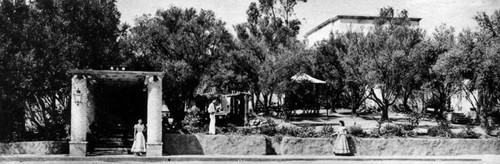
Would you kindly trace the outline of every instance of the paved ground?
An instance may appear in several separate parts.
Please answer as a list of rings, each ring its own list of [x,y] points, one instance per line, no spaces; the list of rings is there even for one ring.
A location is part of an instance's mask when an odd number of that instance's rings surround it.
[[[188,163],[221,163],[228,164],[233,163],[237,164],[264,163],[291,163],[295,164],[308,163],[315,163],[322,164],[331,163],[354,164],[363,163],[386,164],[466,164],[498,164],[500,160],[500,155],[485,155],[463,156],[393,156],[359,156],[349,157],[327,156],[221,156],[223,155],[213,156],[208,155],[206,156],[195,155],[175,156],[149,157],[137,157],[129,155],[102,156],[84,157],[69,157],[66,155],[0,155],[0,163],[16,164],[20,163],[27,164],[37,163],[46,164],[69,164],[92,163],[98,164],[121,163],[179,163],[183,164]]]

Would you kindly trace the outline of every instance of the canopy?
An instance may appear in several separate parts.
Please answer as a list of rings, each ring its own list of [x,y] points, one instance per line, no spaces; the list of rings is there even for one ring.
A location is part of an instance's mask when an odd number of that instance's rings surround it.
[[[291,77],[292,80],[300,83],[311,83],[322,84],[326,84],[326,81],[320,80],[310,76],[304,73],[299,73]]]

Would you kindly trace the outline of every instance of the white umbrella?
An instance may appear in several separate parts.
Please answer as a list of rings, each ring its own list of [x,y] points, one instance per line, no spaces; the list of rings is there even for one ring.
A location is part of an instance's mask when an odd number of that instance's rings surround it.
[[[326,81],[320,80],[310,76],[304,73],[299,73],[291,77],[292,80],[300,83],[311,83],[322,84],[326,84]]]

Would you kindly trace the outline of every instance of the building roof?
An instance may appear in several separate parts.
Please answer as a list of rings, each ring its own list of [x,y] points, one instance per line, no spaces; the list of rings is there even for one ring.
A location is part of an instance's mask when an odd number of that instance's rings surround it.
[[[305,34],[304,37],[306,37],[322,28],[327,25],[341,19],[349,19],[368,20],[374,20],[381,17],[377,16],[364,16],[346,15],[338,15],[325,21],[312,29]],[[409,17],[410,21],[414,21],[418,22],[423,18],[415,18]]]

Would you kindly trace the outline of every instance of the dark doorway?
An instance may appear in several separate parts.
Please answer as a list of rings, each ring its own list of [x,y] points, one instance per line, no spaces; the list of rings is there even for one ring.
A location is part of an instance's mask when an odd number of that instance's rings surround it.
[[[100,152],[100,154],[123,154],[128,153],[133,141],[134,130],[133,127],[137,122],[138,119],[142,119],[143,123],[147,124],[147,92],[144,86],[140,85],[132,85],[123,86],[112,84],[95,84],[95,122],[94,120],[95,127],[91,128],[94,145],[95,147],[94,152]]]

